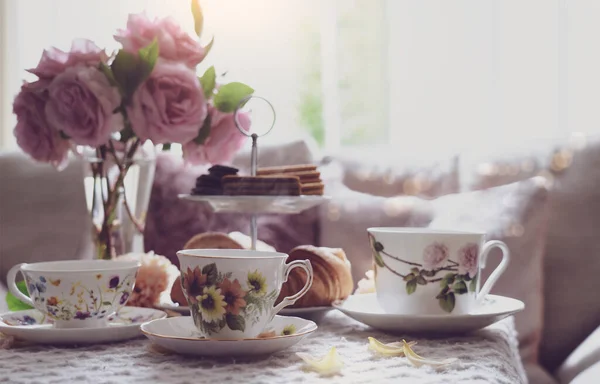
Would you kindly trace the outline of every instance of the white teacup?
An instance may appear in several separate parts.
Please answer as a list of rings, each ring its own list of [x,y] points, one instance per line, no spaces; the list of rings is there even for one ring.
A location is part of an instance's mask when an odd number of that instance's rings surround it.
[[[461,314],[469,313],[478,306],[507,267],[510,255],[506,244],[500,241],[484,241],[485,233],[437,230],[422,228],[369,228],[368,233],[375,266],[375,283],[377,299],[383,310],[388,313],[422,315]],[[494,247],[501,248],[503,255],[502,261],[481,288],[481,271],[485,266],[487,256]]]
[[[24,263],[16,265],[10,269],[7,275],[7,280],[9,291],[21,301],[35,308],[53,320],[56,328],[92,328],[106,326],[108,318],[126,304],[134,286],[137,272],[140,263],[135,261],[73,260],[69,261],[41,262],[28,264]],[[19,272],[23,273],[30,298],[20,292],[15,283],[16,277]]]
[[[285,307],[293,304],[308,291],[312,283],[313,273],[309,260],[297,260],[285,265],[287,254],[282,253],[246,250],[212,249],[195,249],[176,252],[180,262],[182,288],[188,302],[195,326],[202,337],[217,339],[234,339],[253,338],[259,335],[279,311]],[[302,268],[308,277],[305,285],[299,292],[282,300],[278,305],[274,305],[282,286],[292,269],[297,267]]]

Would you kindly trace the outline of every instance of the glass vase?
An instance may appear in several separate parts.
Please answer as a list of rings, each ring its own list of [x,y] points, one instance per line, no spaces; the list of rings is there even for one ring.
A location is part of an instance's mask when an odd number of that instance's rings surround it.
[[[82,151],[85,167],[84,185],[88,210],[92,221],[92,239],[94,243],[94,258],[109,260],[121,254],[144,251],[144,244],[143,237],[146,215],[150,199],[151,191],[154,178],[156,154],[153,145],[144,145],[135,151],[133,156],[129,156],[122,152],[117,153],[116,158],[114,154],[90,149]]]

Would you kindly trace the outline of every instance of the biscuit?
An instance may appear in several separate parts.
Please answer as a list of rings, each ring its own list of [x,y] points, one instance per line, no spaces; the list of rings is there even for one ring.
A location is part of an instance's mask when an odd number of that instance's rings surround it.
[[[265,167],[259,168],[257,171],[257,175],[272,175],[292,173],[312,171],[317,171],[317,165],[307,164],[300,165],[281,166]]]
[[[300,195],[300,185],[299,178],[294,176],[225,176],[222,180],[223,189],[225,195],[246,195],[250,196],[263,195],[277,195],[296,196]]]
[[[314,183],[302,184],[301,189],[301,194],[304,195],[323,195],[324,191],[324,184],[320,182],[316,182],[318,183]]]

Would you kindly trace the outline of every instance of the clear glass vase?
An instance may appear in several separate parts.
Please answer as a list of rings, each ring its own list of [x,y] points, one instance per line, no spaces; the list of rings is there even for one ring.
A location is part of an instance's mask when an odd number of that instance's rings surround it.
[[[143,235],[146,216],[154,177],[156,154],[154,146],[147,141],[147,145],[141,146],[135,152],[134,156],[128,156],[125,151],[110,153],[92,149],[85,149],[80,152],[83,156],[85,169],[84,175],[84,185],[88,210],[92,221],[92,237],[94,244],[94,257],[100,259],[112,259],[118,255],[133,252],[143,252]]]

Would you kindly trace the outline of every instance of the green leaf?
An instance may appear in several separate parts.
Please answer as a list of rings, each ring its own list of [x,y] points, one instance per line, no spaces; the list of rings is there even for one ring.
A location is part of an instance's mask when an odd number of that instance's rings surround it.
[[[414,280],[417,277],[412,273],[411,273],[407,274],[407,275],[403,277],[403,280],[407,282]]]
[[[436,297],[438,299],[445,297],[445,296],[449,291],[449,287],[447,286],[445,286]]]
[[[477,283],[478,275],[475,275],[470,282],[469,287],[470,291],[475,292],[476,292],[477,287]]]
[[[463,294],[468,292],[467,286],[464,281],[458,281],[454,283],[453,287],[453,291],[457,294]]]
[[[28,305],[22,302],[13,295],[12,293],[8,292],[5,297],[7,304],[8,309],[11,311],[17,311],[31,309],[34,308]],[[24,294],[29,297],[29,294],[27,290],[26,281],[20,281],[16,283],[18,289]]]
[[[118,87],[119,85],[113,74],[111,67],[102,62],[101,62],[99,66],[100,71],[106,76],[111,86],[113,86]]]
[[[141,78],[140,83],[146,80],[152,72],[153,70],[159,55],[159,48],[157,39],[155,38],[152,43],[138,51],[138,54],[140,61]]]
[[[203,12],[200,5],[200,0],[192,0],[191,3],[191,11],[193,16],[194,22],[194,27],[196,34],[200,37],[203,29],[203,25],[204,21]]]
[[[212,97],[214,89],[216,85],[216,72],[214,66],[209,67],[199,79],[206,99],[210,99]]]
[[[455,297],[454,293],[450,292],[442,298],[438,299],[439,304],[442,309],[447,312],[450,313],[452,312],[455,306]]]
[[[431,277],[435,276],[436,272],[432,271],[425,270],[421,270],[420,273],[422,275],[427,277]]]
[[[447,273],[442,279],[440,283],[441,286],[444,287],[450,285],[454,282],[455,278],[455,274],[453,273]]]
[[[418,276],[416,279],[417,283],[420,285],[425,285],[427,284],[427,280],[422,276]]]
[[[212,285],[216,284],[218,273],[217,268],[215,263],[212,263],[207,265],[202,268],[202,274],[208,275],[207,276],[207,285]]]
[[[464,279],[464,275],[458,275],[458,273],[455,277],[455,280],[458,281],[463,281]]]
[[[382,257],[380,253],[376,251],[373,252],[374,258],[374,260],[377,266],[382,267],[386,266],[385,265],[383,261]]]
[[[162,146],[162,151],[170,151],[171,147],[172,144],[170,143],[164,143]]]
[[[216,95],[214,97],[214,105],[220,112],[229,113],[234,112],[242,100],[250,95],[254,92],[254,89],[240,82],[233,82],[224,85],[219,88]]]
[[[212,119],[210,114],[207,114],[206,118],[205,119],[201,128],[200,128],[198,136],[193,140],[196,144],[200,145],[204,144],[204,143],[209,136],[211,131],[211,129]]]
[[[414,267],[412,269],[411,267],[411,272],[416,274],[421,272],[420,271],[418,268]]]
[[[406,283],[406,291],[409,295],[415,292],[416,291],[417,283],[416,279],[414,279]]]
[[[243,317],[238,315],[228,314],[226,316],[226,320],[228,327],[232,330],[238,330],[243,332],[245,329],[245,321]]]
[[[104,301],[103,300],[102,305],[108,306],[112,305],[112,303],[108,301]]]
[[[120,49],[117,54],[111,65],[111,68],[114,78],[120,87],[124,97],[129,100],[140,83],[141,75],[138,70],[139,57],[135,55]]]

